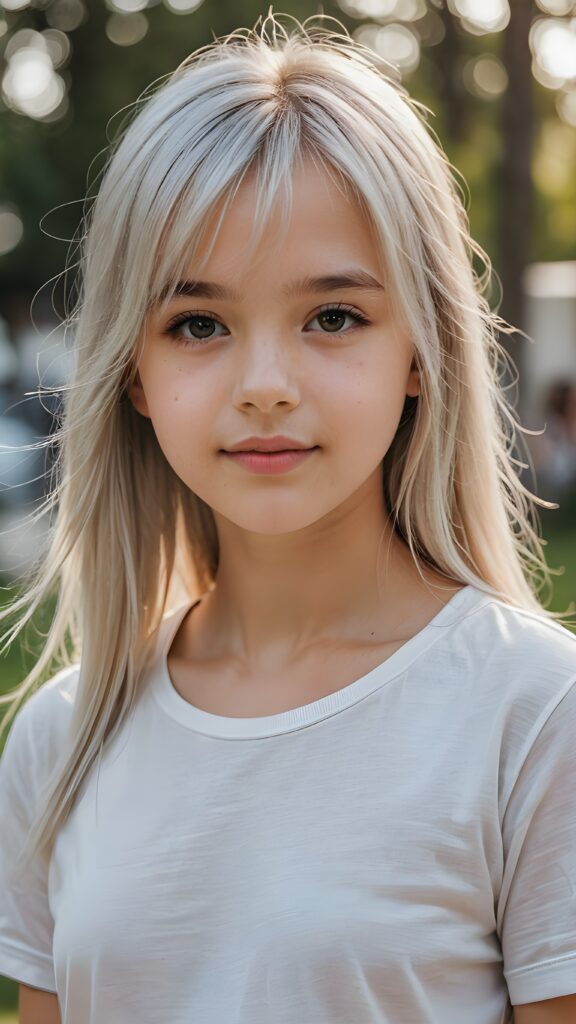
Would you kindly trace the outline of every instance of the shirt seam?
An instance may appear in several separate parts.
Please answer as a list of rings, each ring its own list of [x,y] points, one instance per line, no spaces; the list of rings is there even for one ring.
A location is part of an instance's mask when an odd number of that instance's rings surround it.
[[[522,974],[537,970],[576,959],[576,950],[574,952],[555,957],[526,966],[512,969],[506,969],[505,973],[507,977],[514,975]]]
[[[41,968],[48,967],[53,971],[54,962],[52,956],[38,951],[30,951],[21,945],[8,943],[3,937],[0,941],[0,950],[3,950],[15,959],[20,959],[28,965]]]
[[[320,717],[297,724],[292,724],[281,730],[257,735],[227,735],[213,734],[198,728],[195,723],[184,722],[164,701],[156,686],[152,686],[152,696],[165,715],[187,731],[211,739],[233,741],[255,741],[269,739],[301,731],[307,728],[318,725],[360,704],[365,700],[372,697],[390,683],[405,675],[416,661],[429,651],[444,636],[458,624],[480,611],[489,603],[493,603],[488,595],[484,595],[485,599],[446,622],[436,624],[438,634],[430,633],[430,642],[420,650],[416,652],[407,665],[402,665],[397,671],[367,693],[361,695],[352,702],[343,707],[331,707]],[[162,666],[155,666],[155,671],[161,670]]]

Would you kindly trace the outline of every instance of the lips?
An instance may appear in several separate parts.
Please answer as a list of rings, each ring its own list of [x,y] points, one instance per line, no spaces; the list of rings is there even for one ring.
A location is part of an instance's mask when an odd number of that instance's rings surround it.
[[[240,450],[224,452],[231,460],[248,470],[260,474],[282,474],[304,462],[318,447],[313,448],[288,449],[264,452],[253,450]]]
[[[304,452],[313,450],[319,446],[311,446],[309,447],[285,448],[277,449],[247,448],[225,449],[221,449],[221,451],[227,454],[262,454],[271,455],[296,452]]]
[[[307,446],[298,439],[283,435],[279,435],[267,437],[252,435],[232,445],[230,449],[224,450],[230,453],[234,453],[238,451],[247,451],[265,453],[283,451],[303,451],[311,450],[311,446]]]

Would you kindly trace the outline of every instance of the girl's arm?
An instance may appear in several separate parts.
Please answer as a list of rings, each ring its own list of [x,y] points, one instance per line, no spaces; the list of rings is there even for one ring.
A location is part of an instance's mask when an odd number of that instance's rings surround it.
[[[541,1001],[514,1006],[514,1024],[572,1024],[576,1019],[576,994]]]
[[[61,1024],[60,1008],[57,994],[19,983],[19,1024]]]

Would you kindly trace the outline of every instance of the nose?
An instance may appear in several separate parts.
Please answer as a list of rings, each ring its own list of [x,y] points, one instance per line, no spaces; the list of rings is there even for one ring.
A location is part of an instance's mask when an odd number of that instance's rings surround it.
[[[267,332],[265,336],[253,337],[246,344],[238,346],[239,357],[234,369],[234,403],[239,406],[247,404],[255,405],[265,411],[275,404],[282,403],[297,405],[299,401],[300,387],[298,382],[299,370],[294,349],[294,339],[292,342],[280,333]]]

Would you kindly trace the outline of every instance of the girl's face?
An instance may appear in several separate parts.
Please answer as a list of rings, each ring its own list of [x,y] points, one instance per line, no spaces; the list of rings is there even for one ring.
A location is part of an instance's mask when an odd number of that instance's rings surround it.
[[[382,462],[397,429],[406,396],[419,394],[418,371],[412,368],[412,343],[390,314],[386,276],[379,262],[368,224],[361,210],[338,190],[329,176],[308,163],[294,175],[293,212],[284,246],[273,251],[275,223],[268,224],[255,264],[242,268],[238,259],[250,235],[255,201],[252,180],[246,179],[229,209],[201,278],[211,286],[176,298],[163,320],[153,307],[147,319],[145,341],[130,398],[138,411],[151,419],[160,446],[175,472],[214,512],[244,530],[268,535],[297,531],[357,507],[370,493],[382,502]],[[273,474],[255,473],[224,452],[252,435],[267,437],[283,434],[315,450],[292,468]],[[365,278],[351,287],[333,280],[314,284],[314,279],[343,276]],[[194,265],[186,276],[194,281]]]

